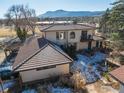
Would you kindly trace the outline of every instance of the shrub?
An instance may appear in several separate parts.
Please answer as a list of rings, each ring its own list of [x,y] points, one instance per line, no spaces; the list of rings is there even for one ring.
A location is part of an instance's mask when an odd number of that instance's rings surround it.
[[[70,85],[71,82],[69,78],[65,76],[60,76],[58,83],[59,86],[64,87],[68,87],[66,88],[70,87],[71,83]]]
[[[71,78],[72,85],[73,85],[75,89],[82,89],[82,87],[84,87],[86,83],[85,79],[84,78],[81,74],[82,73],[76,72],[75,72]]]
[[[69,46],[61,46],[61,47],[71,58],[76,59],[76,46],[71,45]]]
[[[23,30],[19,28],[17,28],[16,31],[17,35],[21,41],[22,42],[24,42],[26,40],[27,34],[27,32],[24,28]]]

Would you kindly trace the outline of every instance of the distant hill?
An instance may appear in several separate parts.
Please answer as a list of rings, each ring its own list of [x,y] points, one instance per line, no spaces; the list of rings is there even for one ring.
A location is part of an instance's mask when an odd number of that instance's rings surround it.
[[[49,18],[58,17],[78,17],[89,16],[93,17],[91,16],[100,16],[105,12],[103,11],[92,11],[94,12],[88,11],[69,11],[61,10],[58,10],[54,11],[49,11],[39,16],[40,18],[45,17],[51,17]]]

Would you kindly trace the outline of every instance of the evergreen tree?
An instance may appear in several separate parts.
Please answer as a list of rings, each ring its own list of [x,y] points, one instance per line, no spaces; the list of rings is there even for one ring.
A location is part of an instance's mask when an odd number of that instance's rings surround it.
[[[22,30],[19,28],[16,29],[17,35],[21,41],[22,42],[24,42],[26,39],[27,35],[27,31],[24,29]]]
[[[124,49],[123,45],[124,47],[124,0],[119,0],[111,4],[113,5],[113,6],[111,10],[107,9],[105,14],[104,14],[102,18],[101,22],[100,26],[101,24],[101,29],[103,30],[105,34],[109,35],[111,37],[109,37],[112,42],[112,46],[111,47],[118,50],[120,50],[118,49],[122,50]]]

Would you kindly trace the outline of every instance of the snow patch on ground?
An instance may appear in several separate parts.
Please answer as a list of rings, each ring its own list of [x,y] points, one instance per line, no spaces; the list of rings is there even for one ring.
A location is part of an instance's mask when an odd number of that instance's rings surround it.
[[[3,83],[3,89],[5,90],[11,88],[15,83],[15,81],[13,80],[9,81],[7,81]],[[2,91],[1,85],[0,87],[0,91]]]
[[[101,73],[102,72],[97,69],[99,68],[104,71],[108,68],[104,67],[102,67],[97,63],[101,62],[106,59],[106,55],[100,52],[96,52],[93,56],[89,57],[86,57],[88,56],[78,54],[77,56],[78,60],[76,61],[75,62],[72,67],[72,72],[79,71],[85,79],[87,83],[91,83],[96,81],[97,79],[101,79],[102,78]]]
[[[38,92],[34,89],[28,89],[26,90],[25,90],[21,93],[36,93]]]
[[[0,67],[0,72],[7,71],[12,71],[12,66],[2,66],[4,67]]]
[[[69,88],[62,88],[58,87],[56,88],[52,87],[51,89],[51,93],[71,93],[71,89]]]

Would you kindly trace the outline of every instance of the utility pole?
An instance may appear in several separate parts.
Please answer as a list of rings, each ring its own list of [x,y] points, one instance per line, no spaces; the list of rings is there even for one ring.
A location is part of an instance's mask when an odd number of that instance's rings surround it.
[[[4,91],[3,83],[1,77],[0,78],[0,84],[2,91],[2,93],[6,93]]]

